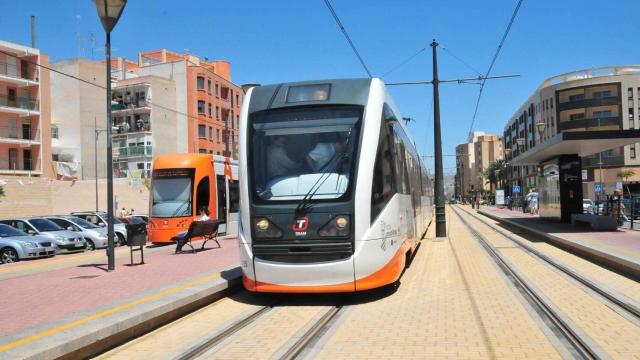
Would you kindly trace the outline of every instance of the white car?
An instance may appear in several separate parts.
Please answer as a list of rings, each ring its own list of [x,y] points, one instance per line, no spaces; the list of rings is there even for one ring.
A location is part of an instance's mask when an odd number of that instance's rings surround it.
[[[104,212],[87,211],[89,212],[75,212],[71,213],[72,216],[80,218],[99,227],[104,227],[105,229],[107,224],[106,220],[108,215]],[[118,243],[121,245],[127,245],[127,231],[126,226],[124,223],[114,216],[113,218],[114,226],[114,232],[117,238]]]
[[[98,248],[106,248],[108,244],[107,233],[107,229],[104,227],[100,227],[80,218],[72,216],[51,216],[46,218],[55,223],[61,227],[70,231],[74,231],[83,237],[87,243],[87,250],[94,250]]]
[[[595,206],[593,200],[589,199],[583,199],[583,213],[594,214],[595,212]]]

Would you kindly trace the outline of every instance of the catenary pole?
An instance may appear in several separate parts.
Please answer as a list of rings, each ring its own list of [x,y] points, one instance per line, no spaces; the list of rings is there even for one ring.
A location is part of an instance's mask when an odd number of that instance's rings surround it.
[[[446,237],[446,218],[444,204],[443,168],[442,159],[441,129],[440,122],[439,95],[439,85],[437,65],[437,48],[438,44],[435,39],[431,43],[433,58],[433,81],[432,79],[433,89],[434,119],[434,139],[435,173],[435,200],[436,216],[436,237]]]

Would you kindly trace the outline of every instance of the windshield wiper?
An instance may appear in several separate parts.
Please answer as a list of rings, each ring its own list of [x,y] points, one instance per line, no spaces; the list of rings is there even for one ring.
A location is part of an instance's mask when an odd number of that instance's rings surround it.
[[[188,204],[190,200],[188,199],[186,200],[184,200],[176,210],[172,213],[171,217],[175,217],[182,209],[184,206]]]
[[[305,195],[298,204],[294,213],[299,214],[306,213],[311,207],[310,201],[316,193],[330,176],[329,177],[330,172],[337,170],[337,166],[331,167],[330,166],[336,159],[340,159],[343,155],[347,154],[345,152],[337,153],[337,151],[323,167],[323,171],[320,175],[316,181]]]

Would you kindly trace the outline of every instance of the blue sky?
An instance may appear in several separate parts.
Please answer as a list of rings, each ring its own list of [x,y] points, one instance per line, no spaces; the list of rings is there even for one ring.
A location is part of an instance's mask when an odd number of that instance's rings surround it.
[[[362,77],[366,75],[321,0],[245,1],[198,1],[130,0],[121,20],[112,35],[113,55],[136,59],[138,51],[163,48],[231,61],[233,81],[239,84],[250,82],[266,83],[323,78]],[[568,71],[599,66],[640,63],[640,27],[633,0],[610,0],[606,2],[591,0],[525,0],[494,69],[493,74],[522,74],[520,78],[491,81],[487,83],[474,129],[500,134],[505,123],[518,107],[545,78]],[[433,37],[454,54],[481,72],[485,72],[515,5],[516,0],[403,1],[359,0],[332,0],[333,5],[374,76],[380,76],[429,43]],[[0,39],[25,44],[30,42],[29,15],[37,16],[37,46],[55,61],[80,56],[92,58],[91,33],[95,34],[95,59],[103,57],[104,35],[91,0],[35,1],[8,2],[0,14]],[[454,154],[456,144],[466,141],[479,86],[447,84],[441,86],[441,106],[444,154]],[[416,119],[409,127],[421,153],[433,155],[432,90],[426,86],[392,88],[392,94],[403,115]],[[431,54],[429,49],[383,79],[388,81],[431,79]],[[474,72],[442,50],[439,57],[441,79],[475,76]],[[444,163],[446,172],[452,172],[456,160],[449,156]]]

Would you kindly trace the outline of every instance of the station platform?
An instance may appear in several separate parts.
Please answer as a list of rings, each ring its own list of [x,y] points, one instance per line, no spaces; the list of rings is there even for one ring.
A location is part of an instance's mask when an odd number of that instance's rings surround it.
[[[0,359],[74,357],[81,354],[94,354],[170,321],[223,295],[227,290],[241,286],[237,237],[220,238],[221,249],[209,240],[205,249],[194,254],[189,252],[174,254],[175,246],[147,247],[144,255],[145,265],[130,265],[129,247],[116,248],[116,270],[108,273],[105,250],[75,254],[58,255],[54,258],[25,261],[0,266],[0,285],[3,289],[0,299]],[[134,262],[139,260],[139,252],[134,252]]]
[[[538,216],[500,206],[481,206],[478,212],[495,220],[518,228],[523,231],[537,235],[549,242],[569,249],[608,265],[613,268],[636,278],[640,278],[640,232],[626,229],[619,229],[615,231],[595,231],[588,227],[576,226],[542,219]],[[466,210],[470,210],[470,206],[461,206]]]

